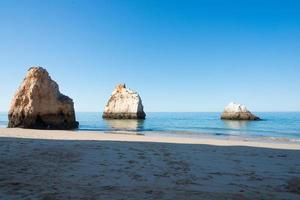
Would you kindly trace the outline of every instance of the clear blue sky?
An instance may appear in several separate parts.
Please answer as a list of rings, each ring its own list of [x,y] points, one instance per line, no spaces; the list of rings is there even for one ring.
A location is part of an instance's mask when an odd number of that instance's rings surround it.
[[[80,0],[35,1],[25,0],[0,0],[0,110],[7,111],[12,97],[29,67],[38,65],[47,68],[53,79],[57,81],[63,93],[73,98],[77,111],[102,111],[105,104],[115,85],[123,82],[140,93],[146,111],[221,111],[229,102],[234,101],[246,104],[252,111],[300,111],[300,1],[276,0],[243,1],[159,0],[100,0],[96,1]]]

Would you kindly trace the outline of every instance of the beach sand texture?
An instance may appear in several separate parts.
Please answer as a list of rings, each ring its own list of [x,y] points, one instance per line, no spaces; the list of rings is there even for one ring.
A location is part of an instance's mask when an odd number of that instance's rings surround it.
[[[0,199],[299,199],[299,194],[289,191],[288,182],[292,177],[300,177],[300,143],[261,143],[207,139],[190,139],[151,137],[110,134],[104,134],[89,132],[57,131],[25,130],[21,129],[0,129]]]

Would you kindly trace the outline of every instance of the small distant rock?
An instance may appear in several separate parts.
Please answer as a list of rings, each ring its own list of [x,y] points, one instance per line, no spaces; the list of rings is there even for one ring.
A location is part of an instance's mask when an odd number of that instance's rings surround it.
[[[103,114],[103,118],[118,119],[145,119],[146,114],[145,113],[143,109],[142,101],[138,93],[126,88],[125,84],[120,84],[116,86],[116,87],[108,101],[107,105],[105,106]]]
[[[78,122],[76,122],[75,117],[74,104],[72,99],[60,93],[58,84],[52,80],[47,71],[41,67],[31,67],[29,70],[22,84],[15,95],[12,101],[9,113],[9,122],[8,127],[10,128],[17,127],[22,128],[45,129],[73,129],[78,128]]]
[[[300,178],[298,177],[294,177],[290,179],[289,179],[287,183],[288,183],[287,187],[288,191],[295,193],[300,194]]]
[[[246,106],[239,104],[231,102],[227,107],[225,107],[224,111],[221,116],[221,119],[228,120],[260,120],[260,118],[252,114],[246,107]]]

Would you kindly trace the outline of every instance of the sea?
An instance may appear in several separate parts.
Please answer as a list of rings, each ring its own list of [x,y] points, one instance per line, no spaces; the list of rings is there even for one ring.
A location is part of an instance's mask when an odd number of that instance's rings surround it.
[[[75,115],[80,125],[79,126],[78,132],[83,131],[97,131],[101,134],[106,133],[114,133],[163,136],[170,137],[190,137],[195,138],[208,137],[212,136],[222,138],[240,138],[257,139],[286,140],[300,142],[300,112],[260,112],[254,113],[262,119],[261,121],[242,121],[220,120],[220,113],[214,112],[162,112],[148,112],[145,120],[106,120],[101,117],[102,113],[98,112],[79,112]],[[7,113],[1,111],[0,116],[0,127],[7,127],[8,120]]]

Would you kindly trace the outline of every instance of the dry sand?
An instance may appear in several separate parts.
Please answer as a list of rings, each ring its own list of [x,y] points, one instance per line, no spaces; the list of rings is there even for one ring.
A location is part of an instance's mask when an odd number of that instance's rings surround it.
[[[284,143],[230,140],[206,139],[172,138],[109,134],[90,132],[56,131],[26,130],[20,129],[0,129],[0,199],[88,199],[300,199],[300,195],[296,185],[293,193],[288,186],[289,180],[300,177],[300,143]]]

